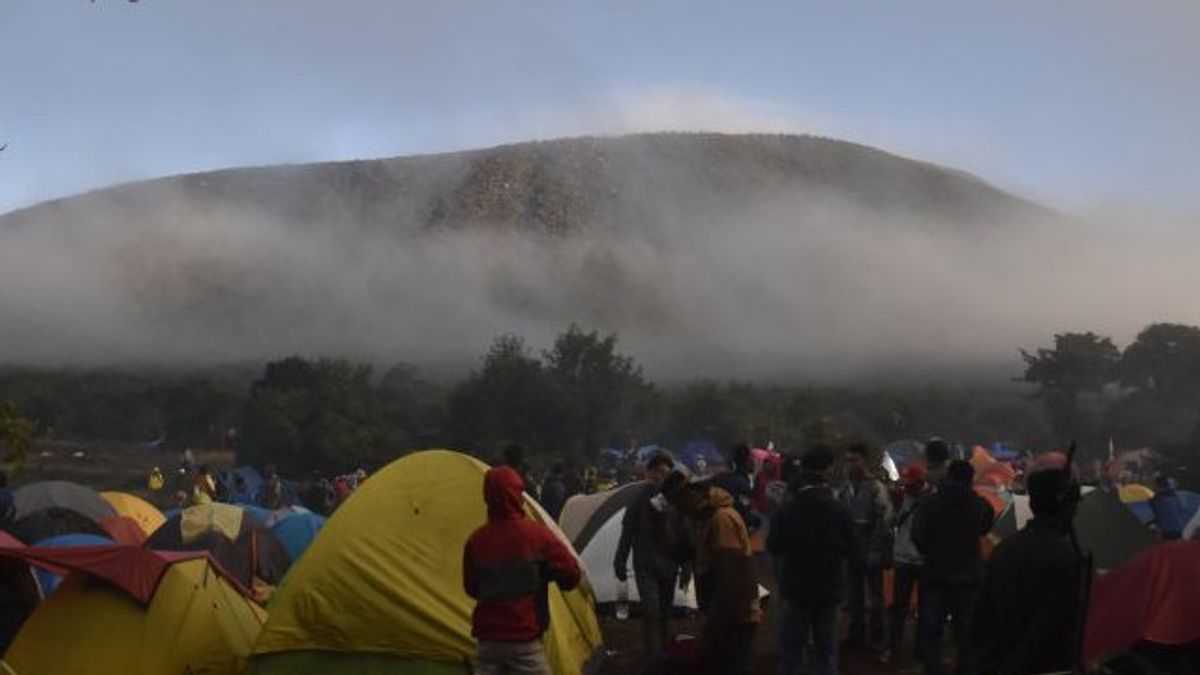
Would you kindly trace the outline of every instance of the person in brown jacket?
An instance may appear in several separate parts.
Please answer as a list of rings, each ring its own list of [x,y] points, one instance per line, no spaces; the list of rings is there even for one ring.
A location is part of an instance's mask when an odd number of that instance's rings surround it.
[[[764,617],[759,600],[749,535],[745,523],[734,507],[733,498],[724,490],[704,482],[690,483],[680,473],[674,473],[664,486],[664,492],[680,512],[690,520],[694,546],[694,564],[698,602],[705,619],[700,642],[700,651],[707,672],[717,675],[749,675],[753,669],[752,661],[755,630]]]

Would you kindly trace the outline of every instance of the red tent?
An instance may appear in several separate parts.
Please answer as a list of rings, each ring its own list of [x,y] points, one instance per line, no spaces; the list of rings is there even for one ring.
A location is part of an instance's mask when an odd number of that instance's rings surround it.
[[[1200,541],[1175,541],[1160,544],[1144,551],[1131,561],[1104,576],[1097,578],[1093,586],[1084,647],[1084,660],[1091,664],[1105,655],[1125,650],[1143,640],[1164,645],[1181,645],[1200,640],[1200,586],[1196,581],[1200,570]]]

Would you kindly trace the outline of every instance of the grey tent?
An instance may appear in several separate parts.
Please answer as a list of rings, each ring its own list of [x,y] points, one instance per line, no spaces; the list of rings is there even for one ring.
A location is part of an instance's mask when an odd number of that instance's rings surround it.
[[[117,516],[115,510],[94,490],[85,486],[65,481],[45,481],[24,486],[14,492],[16,519],[20,519],[38,512],[54,508],[66,509],[87,517],[96,523]]]

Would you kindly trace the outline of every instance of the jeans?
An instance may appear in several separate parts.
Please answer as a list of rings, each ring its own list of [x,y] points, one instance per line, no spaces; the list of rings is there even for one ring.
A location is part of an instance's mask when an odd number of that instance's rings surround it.
[[[872,646],[881,647],[887,643],[885,616],[885,603],[883,589],[883,568],[878,565],[871,565],[861,572],[857,572],[852,568],[849,575],[850,586],[849,603],[850,623],[849,638],[852,643],[866,644],[868,636],[868,613],[869,617],[870,641]]]
[[[921,570],[920,566],[897,564],[894,570],[894,583],[893,604],[891,608],[888,635],[888,645],[890,650],[894,655],[899,653],[905,634],[905,628],[911,607],[911,599],[913,591],[917,586]]]
[[[919,640],[925,675],[943,675],[941,642],[948,617],[952,621],[956,651],[955,675],[975,675],[977,670],[972,649],[971,626],[978,597],[978,589],[974,587],[959,587],[931,586],[926,584],[921,588],[919,614]]]
[[[646,663],[656,663],[661,656],[668,637],[668,619],[673,606],[675,592],[676,576],[656,577],[648,573],[636,574],[635,581],[639,596],[643,615],[642,624],[644,656]]]
[[[553,675],[546,659],[541,641],[522,643],[479,641],[474,668],[474,675]]]
[[[838,658],[836,635],[836,624],[838,603],[834,601],[822,603],[800,604],[785,601],[784,613],[780,628],[780,648],[781,652],[780,675],[798,675],[805,671],[806,661],[809,669],[817,675],[836,675]]]

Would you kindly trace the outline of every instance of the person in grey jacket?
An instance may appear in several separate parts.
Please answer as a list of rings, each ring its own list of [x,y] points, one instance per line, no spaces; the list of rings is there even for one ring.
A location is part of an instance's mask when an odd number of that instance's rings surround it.
[[[857,443],[847,447],[846,458],[850,482],[843,492],[843,500],[849,507],[854,518],[856,535],[865,559],[851,569],[849,592],[850,629],[849,646],[862,648],[867,645],[869,627],[870,645],[881,652],[887,644],[883,582],[883,570],[890,565],[892,550],[892,508],[887,489],[871,469],[879,463],[871,461],[875,453],[867,444]]]
[[[930,494],[930,487],[927,481],[927,470],[923,463],[917,462],[906,467],[902,473],[897,495],[894,499],[900,502],[892,522],[895,535],[893,551],[894,575],[894,590],[888,630],[888,648],[880,660],[886,663],[898,654],[902,645],[913,593],[917,589],[923,562],[921,554],[912,538],[915,513],[920,502]]]
[[[655,664],[661,655],[668,635],[668,617],[672,608],[680,565],[681,552],[684,547],[684,530],[678,515],[662,493],[662,487],[673,468],[672,460],[664,453],[657,453],[648,460],[645,470],[646,482],[636,499],[626,510],[622,520],[622,530],[614,561],[615,577],[623,583],[628,579],[628,560],[632,551],[635,582],[642,607],[645,664]]]

